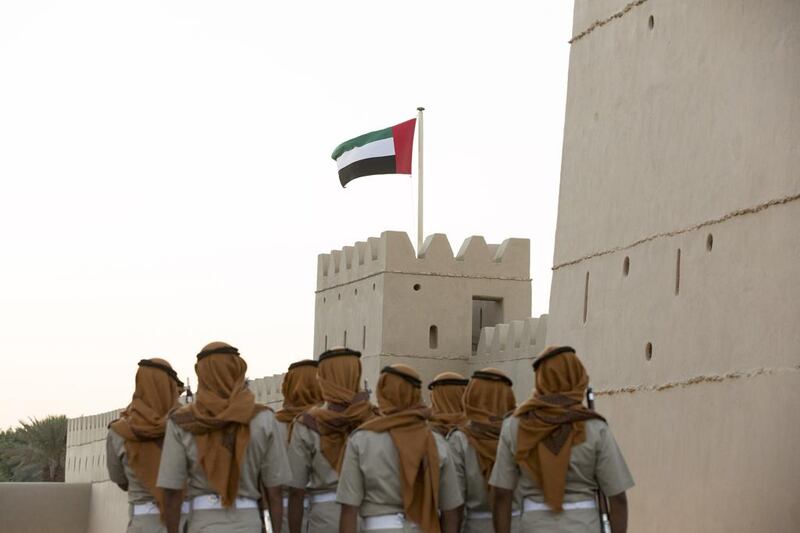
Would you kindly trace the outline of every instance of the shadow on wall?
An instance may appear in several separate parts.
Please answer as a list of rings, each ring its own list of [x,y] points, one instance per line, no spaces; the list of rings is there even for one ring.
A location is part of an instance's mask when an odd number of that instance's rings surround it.
[[[7,533],[34,533],[49,532],[70,533],[86,533],[89,528],[89,512],[91,493],[91,483],[0,483],[0,531]]]

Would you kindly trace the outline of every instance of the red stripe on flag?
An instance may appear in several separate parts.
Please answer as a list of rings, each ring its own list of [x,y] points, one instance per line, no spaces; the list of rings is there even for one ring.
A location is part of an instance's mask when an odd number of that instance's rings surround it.
[[[412,174],[412,160],[413,142],[415,129],[416,119],[412,119],[392,127],[392,131],[395,151],[396,165],[396,174]]]

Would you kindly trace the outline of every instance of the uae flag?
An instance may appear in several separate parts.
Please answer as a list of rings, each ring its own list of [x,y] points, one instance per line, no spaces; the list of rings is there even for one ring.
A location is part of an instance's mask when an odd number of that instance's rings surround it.
[[[363,176],[383,174],[411,174],[412,162],[412,149],[416,119],[412,119],[395,126],[365,134],[349,140],[339,145],[333,152],[331,157],[336,161],[340,182],[343,187],[352,180]]]

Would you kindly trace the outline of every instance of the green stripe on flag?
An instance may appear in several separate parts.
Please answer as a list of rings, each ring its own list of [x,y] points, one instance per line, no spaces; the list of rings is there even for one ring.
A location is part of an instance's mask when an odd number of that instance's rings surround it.
[[[393,127],[383,129],[368,133],[349,140],[337,146],[331,155],[332,159],[336,160],[345,152],[357,147],[379,140],[390,138],[393,136]]]

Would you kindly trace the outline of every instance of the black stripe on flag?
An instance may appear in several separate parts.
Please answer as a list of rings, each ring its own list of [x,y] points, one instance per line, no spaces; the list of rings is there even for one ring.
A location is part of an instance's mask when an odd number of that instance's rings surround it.
[[[383,174],[391,174],[396,173],[396,160],[394,155],[370,158],[356,161],[338,171],[340,182],[343,187],[352,180],[363,176]]]

